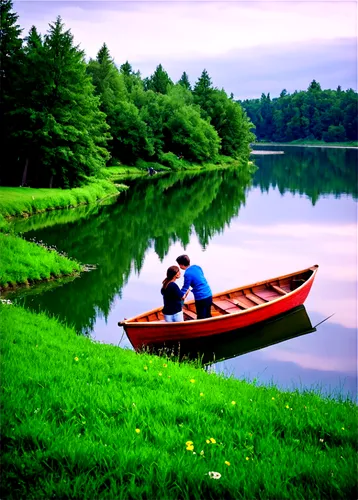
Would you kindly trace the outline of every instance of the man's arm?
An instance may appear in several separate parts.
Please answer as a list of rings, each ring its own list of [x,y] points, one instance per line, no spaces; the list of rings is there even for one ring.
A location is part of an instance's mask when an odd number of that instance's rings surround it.
[[[185,272],[184,277],[184,283],[182,289],[181,287],[181,291],[183,295],[184,296],[188,291],[189,293],[189,288],[191,284],[191,277],[189,273],[187,272]]]

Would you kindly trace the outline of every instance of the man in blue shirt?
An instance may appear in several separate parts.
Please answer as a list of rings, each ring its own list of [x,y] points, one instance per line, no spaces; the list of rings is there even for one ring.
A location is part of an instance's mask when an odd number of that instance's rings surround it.
[[[186,255],[180,255],[176,260],[180,268],[185,271],[184,280],[184,284],[181,290],[183,296],[191,287],[194,295],[197,317],[197,319],[202,319],[211,317],[212,292],[208,284],[201,267],[194,265],[190,265],[190,258]]]

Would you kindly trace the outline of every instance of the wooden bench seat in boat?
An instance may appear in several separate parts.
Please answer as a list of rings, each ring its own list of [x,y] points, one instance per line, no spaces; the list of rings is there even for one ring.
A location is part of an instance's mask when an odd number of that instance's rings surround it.
[[[183,314],[187,316],[191,319],[196,320],[197,318],[197,314],[192,311],[188,309],[183,309]]]

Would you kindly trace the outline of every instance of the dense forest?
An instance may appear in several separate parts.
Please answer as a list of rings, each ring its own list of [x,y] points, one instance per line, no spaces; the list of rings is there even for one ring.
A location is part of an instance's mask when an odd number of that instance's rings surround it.
[[[306,91],[296,91],[290,95],[284,89],[278,98],[271,99],[270,94],[262,94],[260,99],[254,99],[239,101],[255,126],[255,132],[257,139],[278,142],[288,142],[301,139],[312,140],[322,140],[326,142],[358,141],[358,124],[357,120],[358,104],[358,95],[354,90],[350,89],[343,91],[340,86],[335,90],[322,90],[319,83],[313,80]]]
[[[143,79],[138,71],[134,71],[128,61],[119,66],[113,60],[105,42],[95,58],[86,61],[84,52],[75,46],[71,32],[65,29],[59,16],[43,37],[34,25],[24,39],[11,0],[0,0],[1,12],[1,89],[0,110],[3,126],[2,135],[3,143],[2,158],[4,166],[0,181],[2,185],[18,185],[71,187],[78,185],[88,176],[96,176],[102,168],[116,160],[127,165],[142,165],[150,160],[174,169],[180,169],[180,159],[191,162],[220,162],[220,155],[230,156],[247,164],[250,152],[250,143],[255,138],[251,131],[252,125],[242,107],[223,91],[215,88],[205,68],[192,89],[186,71],[175,84],[160,63],[151,76]]]

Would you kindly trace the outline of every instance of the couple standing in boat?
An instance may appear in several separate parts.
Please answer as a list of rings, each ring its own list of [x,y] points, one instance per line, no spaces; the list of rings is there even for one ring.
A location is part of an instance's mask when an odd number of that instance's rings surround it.
[[[179,266],[172,266],[168,268],[166,277],[163,282],[161,292],[163,296],[164,305],[163,312],[166,322],[175,322],[184,321],[182,308],[184,301],[188,294],[190,286],[194,295],[197,317],[197,319],[211,318],[212,293],[202,270],[198,265],[190,265],[190,258],[186,255],[180,255],[176,260]],[[181,275],[180,269],[185,270],[183,287],[180,289],[175,282]]]

